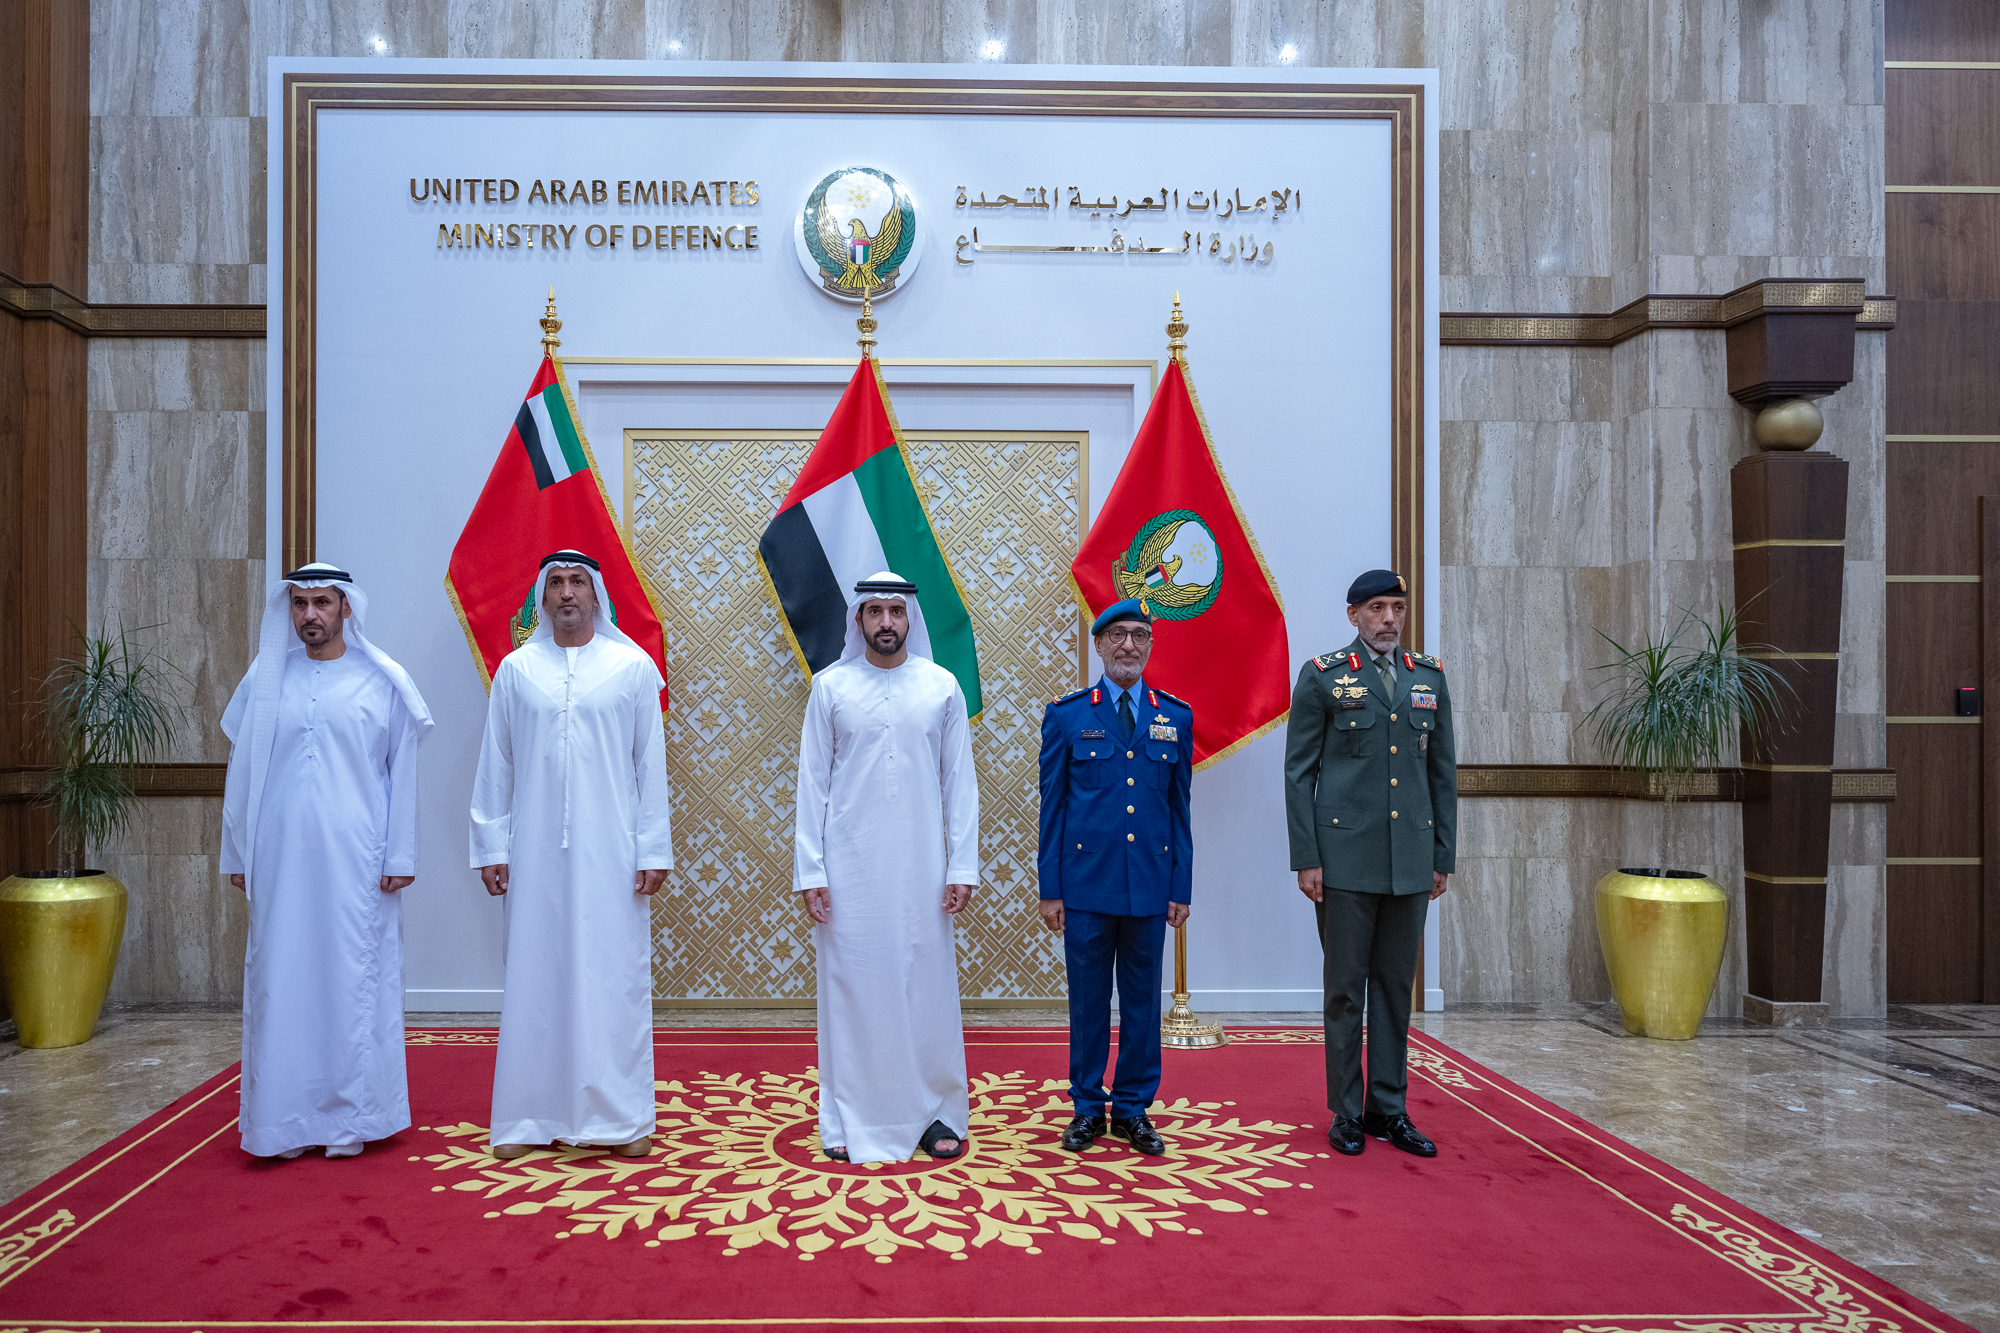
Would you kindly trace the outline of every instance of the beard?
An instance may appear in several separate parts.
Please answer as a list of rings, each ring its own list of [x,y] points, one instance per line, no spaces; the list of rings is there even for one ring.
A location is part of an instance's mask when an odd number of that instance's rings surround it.
[[[1372,634],[1363,634],[1363,641],[1378,654],[1385,652],[1394,647],[1400,639],[1400,632],[1384,629]]]
[[[867,644],[876,654],[886,657],[893,656],[903,648],[907,637],[907,632],[899,633],[891,629],[884,628],[877,631],[867,639]]]

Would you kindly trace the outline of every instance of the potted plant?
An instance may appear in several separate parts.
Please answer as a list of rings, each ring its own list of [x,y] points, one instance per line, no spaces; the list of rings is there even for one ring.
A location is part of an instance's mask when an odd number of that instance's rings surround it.
[[[127,892],[115,877],[83,865],[87,850],[123,830],[130,818],[135,768],[152,761],[170,744],[182,710],[173,698],[185,676],[154,654],[137,649],[122,627],[116,638],[79,634],[79,654],[59,663],[44,680],[38,708],[55,761],[40,792],[55,824],[55,866],[0,881],[0,980],[23,1047],[60,1047],[89,1040],[110,984],[122,940]]]
[[[1738,644],[1739,613],[1720,605],[1711,621],[1684,612],[1670,633],[1629,648],[1599,631],[1617,659],[1593,669],[1612,673],[1603,695],[1583,719],[1612,763],[1641,775],[1647,793],[1665,801],[1660,851],[1671,846],[1676,801],[1690,794],[1699,769],[1718,767],[1733,737],[1751,748],[1781,720],[1793,688],[1779,672]],[[1728,928],[1728,898],[1703,872],[1654,866],[1621,869],[1603,877],[1596,886],[1595,913],[1601,946],[1625,1029],[1635,1034],[1670,1039],[1692,1039],[1713,993]],[[1699,633],[1700,647],[1681,646],[1691,626]]]

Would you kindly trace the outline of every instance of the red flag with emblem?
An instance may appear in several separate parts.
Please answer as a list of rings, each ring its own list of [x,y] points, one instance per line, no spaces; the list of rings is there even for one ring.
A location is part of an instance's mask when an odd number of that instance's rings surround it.
[[[1194,713],[1193,764],[1197,770],[1221,759],[1280,725],[1288,715],[1291,684],[1288,638],[1279,592],[1221,467],[1182,356],[1176,351],[1111,491],[1071,564],[1073,586],[1092,617],[1118,600],[1144,598],[1154,622],[1155,648],[1145,672],[1147,681],[1187,701]]]

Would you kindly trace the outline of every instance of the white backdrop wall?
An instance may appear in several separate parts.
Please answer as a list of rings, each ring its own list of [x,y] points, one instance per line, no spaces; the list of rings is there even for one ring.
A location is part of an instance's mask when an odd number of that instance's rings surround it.
[[[322,115],[318,138],[317,555],[350,567],[373,595],[371,634],[413,672],[440,722],[423,758],[421,874],[406,903],[407,983],[413,1008],[496,1007],[502,972],[498,910],[466,863],[466,808],[486,699],[441,581],[450,549],[495,458],[539,356],[537,318],[553,285],[584,421],[614,497],[622,503],[623,429],[817,425],[832,407],[847,369],[706,367],[645,361],[854,356],[854,308],[823,295],[799,270],[790,221],[820,177],[845,165],[879,166],[914,192],[925,251],[921,267],[879,307],[881,355],[989,365],[888,367],[890,390],[906,427],[1090,430],[1091,512],[1107,493],[1146,404],[1150,370],[991,366],[991,361],[1164,361],[1164,319],[1177,289],[1190,319],[1190,366],[1222,461],[1284,596],[1294,664],[1349,641],[1342,594],[1354,572],[1390,562],[1390,133],[1383,121],[1144,119],[860,114],[347,111]],[[1189,953],[1198,1003],[1215,1008],[1316,1008],[1320,952],[1288,867],[1282,807],[1280,730],[1195,778],[1196,889]],[[1436,477],[1436,72],[1039,69],[1037,79],[1392,83],[1425,87],[1425,478]],[[757,180],[759,205],[706,210],[605,203],[554,209],[525,201],[531,180]],[[1067,206],[1072,184],[1084,197],[1302,190],[1302,206],[1237,227],[1178,211],[1118,222]],[[1180,246],[1182,230],[1250,232],[1275,247],[1271,264],[1244,265],[1203,254],[954,254],[974,224],[985,243],[1108,245],[1111,231]],[[679,64],[629,66],[644,75],[1003,77],[991,68]],[[758,250],[632,250],[630,227],[691,222],[757,224]],[[557,223],[576,228],[569,248],[440,249],[438,224]],[[514,179],[523,193],[509,204],[414,202],[409,180]],[[443,73],[609,73],[608,62],[407,62]],[[1021,194],[1030,184],[1052,187],[1047,212],[958,208],[957,192]],[[269,254],[283,257],[283,144],[272,134]],[[269,550],[281,550],[281,438],[269,440]],[[285,72],[369,67],[369,61],[271,61],[272,125]],[[274,320],[269,378],[272,421],[283,420],[282,329]],[[1426,562],[1437,568],[1437,487],[1426,481]],[[618,249],[585,244],[591,223],[626,228]],[[1427,971],[1439,1003],[1434,926]]]

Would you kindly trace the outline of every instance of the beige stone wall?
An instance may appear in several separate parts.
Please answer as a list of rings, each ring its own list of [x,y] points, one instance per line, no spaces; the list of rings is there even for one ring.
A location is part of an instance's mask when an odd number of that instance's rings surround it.
[[[1442,304],[1454,311],[1606,311],[1647,292],[1718,293],[1763,276],[1861,277],[1883,290],[1881,13],[1878,0],[1599,0],[1157,0],[1105,5],[1078,0],[556,0],[92,0],[92,300],[264,301],[265,56],[368,55],[378,34],[394,56],[974,61],[996,39],[1008,63],[1274,66],[1289,43],[1299,65],[1439,68]],[[1749,452],[1748,415],[1727,399],[1722,334],[1660,331],[1608,350],[1447,348],[1442,357],[1442,637],[1467,763],[1586,763],[1597,757],[1578,729],[1602,650],[1592,630],[1630,637],[1731,594],[1728,468]],[[92,357],[93,619],[172,608],[166,642],[201,681],[202,735],[185,757],[220,757],[213,719],[247,656],[261,563],[261,344],[99,344]],[[1465,802],[1459,881],[1443,912],[1446,985],[1459,1001],[1598,999],[1608,994],[1591,918],[1591,885],[1609,867],[1657,858],[1707,869],[1740,886],[1740,816],[1733,805],[1679,808],[1669,842],[1661,808],[1605,801],[1508,799]],[[1855,383],[1826,403],[1828,444],[1852,463],[1838,765],[1883,765],[1883,361],[1879,337],[1861,335]],[[125,846],[140,900],[119,994],[191,999],[231,997],[240,930],[226,889],[198,886],[187,833],[214,803],[171,803]],[[1880,806],[1836,809],[1826,996],[1844,1013],[1879,1009],[1883,1001],[1884,816]],[[1739,1009],[1743,964],[1733,940],[1716,1011]]]

